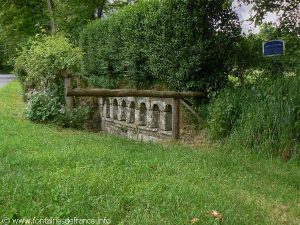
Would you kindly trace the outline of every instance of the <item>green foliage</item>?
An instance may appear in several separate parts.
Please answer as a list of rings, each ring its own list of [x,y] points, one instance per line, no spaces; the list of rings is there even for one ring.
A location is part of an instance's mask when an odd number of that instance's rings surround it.
[[[46,11],[46,1],[34,0],[0,0],[0,42],[2,45],[0,49],[0,53],[3,60],[2,65],[5,64],[13,65],[13,63],[18,51],[22,45],[26,43],[29,37],[32,37],[39,33],[43,33],[47,29],[48,23],[48,17]]]
[[[63,108],[60,111],[59,115],[55,118],[54,123],[60,126],[67,128],[69,128],[67,127],[79,129],[83,128],[84,122],[87,118],[89,114],[90,111],[88,107],[80,107],[70,110]]]
[[[77,44],[79,36],[79,34],[87,23],[95,19],[94,15],[97,8],[103,8],[103,5],[108,1],[104,0],[97,0],[99,1],[91,0],[82,1],[80,0],[53,0],[54,19],[56,26],[58,32],[62,33],[66,36],[73,42]]]
[[[37,92],[31,95],[26,105],[26,108],[25,112],[26,118],[27,118],[34,122],[48,122],[54,120],[60,113],[60,111],[63,107],[62,101],[59,97],[52,93],[46,93],[48,92],[43,93]]]
[[[46,0],[0,0],[0,65],[13,65],[18,52],[27,42],[30,39],[37,35],[46,34],[50,34],[50,18],[53,18],[57,33],[63,34],[71,40],[73,44],[78,44],[78,37],[84,26],[89,22],[96,19],[95,12],[101,16],[129,4],[125,1],[91,0],[80,1],[82,0],[49,0],[52,7],[52,12],[50,13]]]
[[[283,32],[279,29],[269,24],[265,24],[261,27],[261,31],[258,36],[261,42],[279,39],[285,41],[285,55],[278,57],[272,57],[262,58],[260,63],[260,67],[262,68],[271,75],[277,74],[281,74],[284,72],[296,72],[296,73],[300,71],[300,59],[299,61],[300,55],[300,38],[295,35],[289,33],[287,34]]]
[[[51,122],[58,125],[64,127],[79,128],[83,128],[83,124],[89,113],[89,109],[86,107],[81,107],[71,110],[65,109],[64,105],[64,101],[60,98],[58,94],[54,92],[46,92],[42,93],[37,91],[36,93],[32,94],[29,99],[26,105],[25,116],[29,119],[34,122],[41,123],[46,123]]]
[[[283,74],[288,72],[293,73],[300,73],[300,39],[296,36],[292,34],[288,34],[281,32],[281,30],[275,27],[271,24],[266,24],[261,25],[261,30],[259,34],[253,34],[246,36],[241,37],[238,43],[238,50],[235,55],[235,60],[236,64],[231,72],[231,76],[237,78],[239,83],[243,84],[246,83],[247,78],[251,75],[258,75],[268,77],[280,76]],[[279,40],[277,39],[285,41],[285,54],[281,56],[273,57],[264,57],[262,53],[262,43],[267,41],[274,40]]]
[[[218,89],[226,83],[227,79],[226,73],[233,67],[231,60],[240,31],[237,17],[226,0],[220,1],[198,0],[167,0],[161,1],[156,0],[141,2],[133,6],[129,6],[112,15],[108,19],[91,23],[84,31],[81,36],[81,46],[85,54],[84,62],[86,75],[90,77],[95,85],[103,87],[102,82],[97,82],[96,78],[104,80],[100,77],[107,77],[107,81],[112,80],[117,83],[110,85],[115,87],[125,84],[129,86],[142,87],[150,86],[155,82],[161,82],[167,84],[171,89],[184,90],[182,89],[197,90]]]
[[[27,118],[35,122],[52,122],[67,127],[80,128],[87,114],[87,109],[76,109],[72,111],[68,111],[64,109],[64,77],[80,75],[83,55],[79,48],[73,48],[69,41],[65,37],[59,36],[54,36],[52,37],[43,37],[37,40],[33,41],[29,47],[24,50],[21,55],[17,58],[15,66],[15,72],[22,84],[26,99],[28,99],[26,110],[26,114]]]
[[[13,68],[9,66],[0,66],[0,74],[11,74],[13,70]]]
[[[244,100],[244,96],[240,92],[233,88],[228,88],[223,90],[208,108],[209,108],[208,125],[207,123],[211,136],[215,139],[225,137],[230,134],[237,124],[237,122],[240,117],[242,112],[241,109],[241,105]]]
[[[299,90],[300,80],[300,76],[294,76],[288,75],[284,77],[279,77],[275,79],[259,80],[256,83],[237,87],[233,89],[224,90],[212,104],[210,107],[210,118],[209,125],[212,136],[218,138],[230,135],[234,141],[247,147],[257,149],[261,151],[268,151],[268,153],[280,155],[287,157],[299,156],[300,130],[300,94]]]
[[[88,23],[98,18],[102,19],[117,10],[129,4],[129,1],[125,0],[84,0],[86,1],[78,0],[52,0],[53,4],[54,14],[54,18],[57,29],[58,32],[62,32],[66,36],[74,43],[78,44],[79,35],[86,25]]]
[[[109,88],[107,89],[113,88],[117,86],[117,80],[115,79],[109,78],[111,77],[103,76],[98,77],[96,76],[91,76],[90,78],[89,76],[88,82],[90,86],[102,87],[103,88]]]
[[[63,77],[80,74],[81,70],[83,54],[79,48],[74,48],[66,38],[62,36],[54,36],[50,37],[43,37],[32,42],[29,47],[24,49],[20,56],[16,60],[14,72],[22,83],[26,93],[30,89],[39,90],[52,89],[63,82]]]

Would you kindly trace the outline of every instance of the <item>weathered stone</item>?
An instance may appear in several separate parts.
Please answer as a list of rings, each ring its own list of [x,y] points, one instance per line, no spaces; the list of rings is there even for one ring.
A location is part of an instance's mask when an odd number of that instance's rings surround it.
[[[167,98],[133,97],[109,97],[105,98],[99,98],[99,108],[101,120],[101,126],[102,130],[108,133],[119,135],[138,140],[149,141],[157,141],[167,139],[172,139],[172,99]]]

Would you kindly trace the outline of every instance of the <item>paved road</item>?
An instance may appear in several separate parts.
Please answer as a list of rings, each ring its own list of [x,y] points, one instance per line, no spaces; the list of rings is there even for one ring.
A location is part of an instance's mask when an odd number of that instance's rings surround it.
[[[0,74],[0,88],[4,86],[8,83],[15,79],[15,76],[9,74],[7,75]]]

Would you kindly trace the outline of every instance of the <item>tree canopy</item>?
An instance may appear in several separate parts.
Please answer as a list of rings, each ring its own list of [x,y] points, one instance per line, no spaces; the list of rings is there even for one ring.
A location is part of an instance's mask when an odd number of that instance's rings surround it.
[[[66,36],[70,38],[72,42],[76,44],[79,37],[79,33],[87,23],[108,14],[118,8],[131,3],[132,1],[128,0],[128,1],[117,0],[113,1],[107,0],[86,0],[84,1],[78,0],[0,0],[0,48],[1,54],[0,63],[9,59],[13,61],[18,48],[26,43],[28,39],[38,34],[51,34],[55,25],[55,32],[63,33]]]
[[[268,13],[276,13],[279,18],[279,21],[281,30],[287,33],[291,33],[296,34],[300,38],[300,0],[239,0],[239,2],[248,4],[252,5],[252,9],[254,13],[251,19],[257,24],[262,24],[264,19]]]

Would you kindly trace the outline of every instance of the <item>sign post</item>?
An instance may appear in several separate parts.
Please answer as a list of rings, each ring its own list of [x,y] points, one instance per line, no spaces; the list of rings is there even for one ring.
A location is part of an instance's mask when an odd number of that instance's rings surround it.
[[[285,54],[285,42],[282,40],[271,40],[273,41],[263,42],[263,56],[266,57],[280,56]]]

